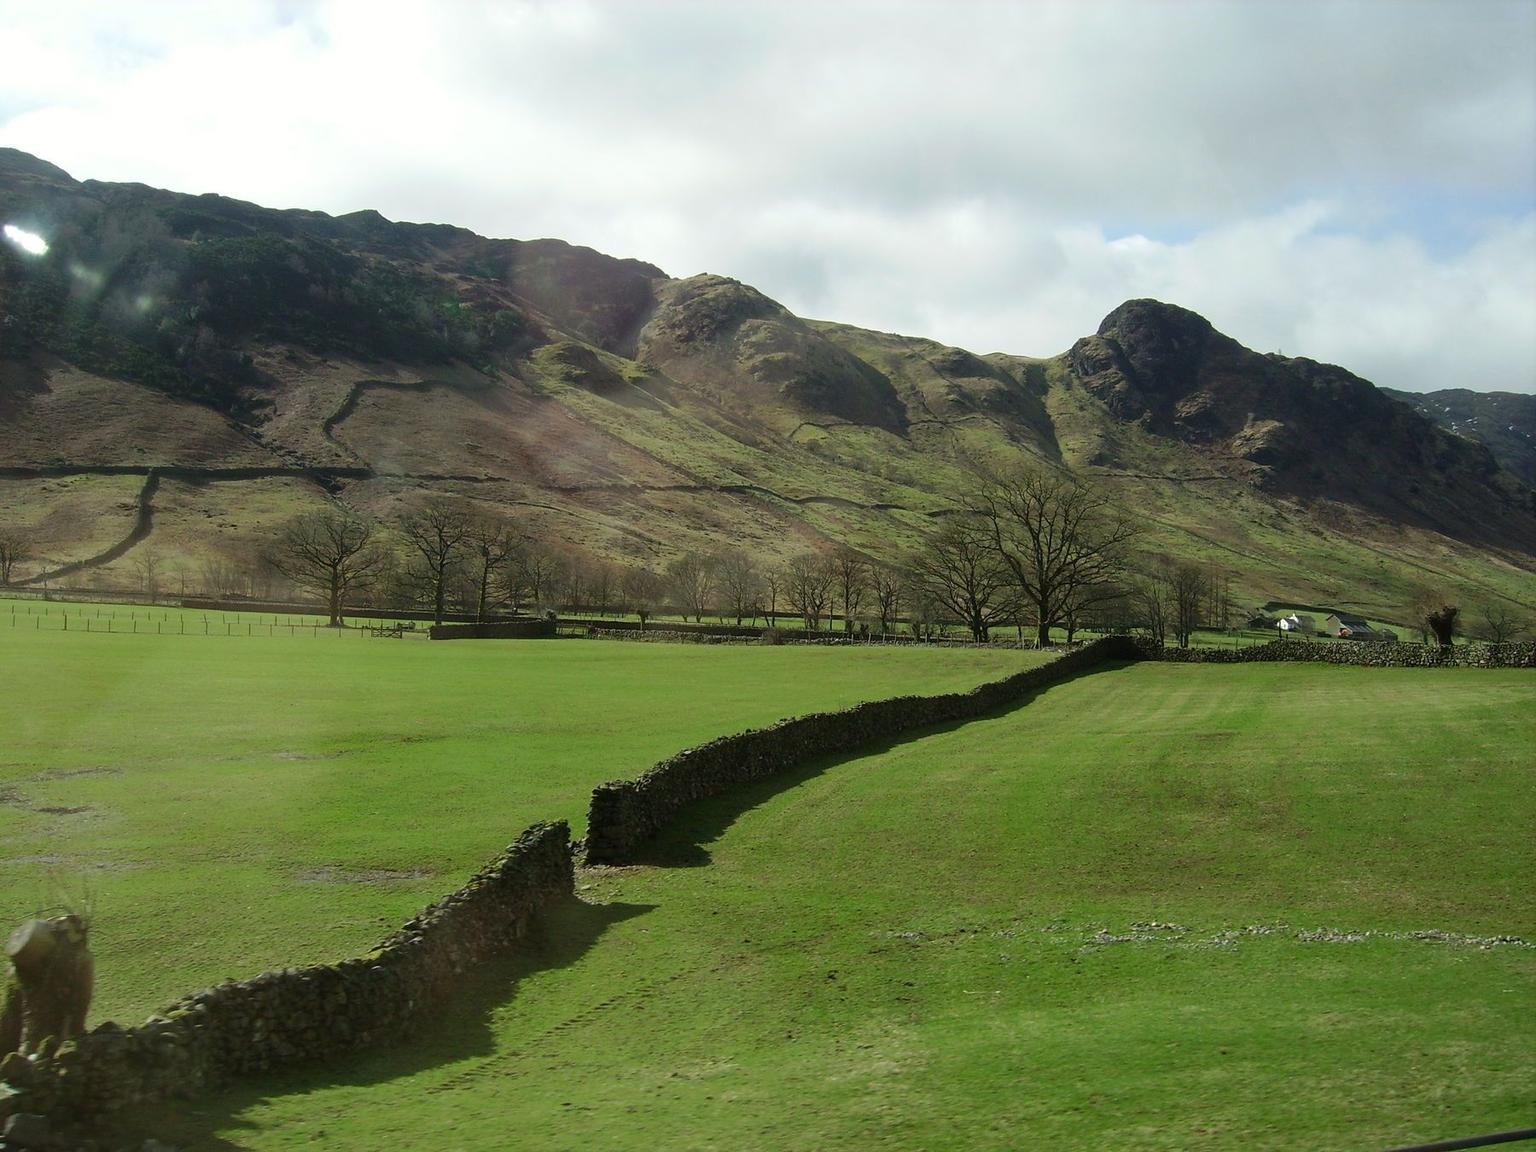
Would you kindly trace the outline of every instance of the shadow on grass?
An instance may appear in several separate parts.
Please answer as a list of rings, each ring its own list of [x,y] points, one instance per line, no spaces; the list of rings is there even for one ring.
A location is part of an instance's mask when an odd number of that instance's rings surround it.
[[[1001,718],[1024,708],[1040,696],[1079,679],[1104,675],[1136,666],[1134,661],[1113,661],[1066,676],[1004,707],[972,718],[910,730],[855,751],[819,757],[789,769],[736,787],[724,794],[691,803],[678,812],[666,829],[634,850],[630,863],[667,868],[708,866],[713,858],[705,846],[721,838],[740,817],[779,794],[802,784],[839,765],[885,753],[901,746],[962,729],[975,722]]]
[[[111,1136],[118,1141],[131,1140],[131,1147],[151,1137],[179,1148],[233,1152],[243,1149],[239,1132],[258,1128],[242,1115],[268,1099],[333,1087],[368,1087],[473,1057],[491,1057],[498,1049],[493,1013],[514,1000],[519,982],[530,975],[575,964],[611,926],[652,911],[655,905],[617,903],[591,904],[574,897],[544,912],[537,929],[519,953],[485,965],[466,976],[462,987],[436,1018],[387,1048],[363,1050],[339,1063],[306,1065],[236,1082],[220,1092],[188,1101],[175,1101],[139,1109],[116,1119]]]

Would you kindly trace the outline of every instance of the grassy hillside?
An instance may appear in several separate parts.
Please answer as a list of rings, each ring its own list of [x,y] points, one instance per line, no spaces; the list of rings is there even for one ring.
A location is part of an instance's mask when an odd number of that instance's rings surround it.
[[[425,903],[450,890],[534,820],[567,818],[579,836],[591,787],[608,779],[633,775],[687,745],[779,718],[902,693],[961,689],[1009,673],[1035,657],[1028,653],[874,649],[704,647],[583,642],[439,644],[371,638],[356,631],[267,636],[135,635],[94,632],[31,629],[0,614],[0,660],[11,673],[0,709],[0,911],[6,924],[66,899],[93,898],[99,973],[94,1017],[136,1021],[174,997],[226,977],[242,978],[274,966],[338,958],[363,951]]]
[[[1536,613],[1536,495],[1479,445],[1443,429],[1342,368],[1250,352],[1176,305],[1129,300],[1069,350],[1050,358],[974,353],[928,340],[800,319],[750,287],[716,274],[673,280],[656,268],[552,241],[491,240],[450,226],[394,223],[368,212],[332,217],[131,186],[80,183],[38,159],[0,149],[0,214],[46,232],[50,250],[35,259],[0,245],[0,482],[14,498],[0,519],[35,544],[23,580],[78,564],[78,580],[131,588],[151,551],[173,586],[201,587],[205,567],[258,551],[282,518],[338,501],[389,527],[430,495],[453,494],[514,518],[526,533],[601,560],[659,569],[683,552],[740,547],[768,562],[846,544],[887,563],[919,544],[984,467],[1061,466],[1106,488],[1146,526],[1135,562],[1147,570],[1169,557],[1204,561],[1230,572],[1238,602],[1321,601],[1392,619],[1426,585],[1462,602]],[[122,516],[91,518],[60,480],[145,484],[156,469],[165,483]]]
[[[532,1146],[562,1148],[1364,1149],[1498,1130],[1528,1123],[1536,1064],[1528,1022],[1536,1005],[1536,874],[1526,841],[1535,812],[1527,779],[1536,690],[1528,673],[1261,666],[1234,668],[1141,665],[1079,678],[1008,714],[800,773],[695,809],[642,866],[583,872],[580,903],[552,922],[544,952],[485,975],[425,1042],[332,1069],[261,1082],[198,1106],[164,1110],[145,1121],[163,1140],[234,1149],[375,1148],[407,1143],[428,1130],[458,1149],[502,1148],[510,1131]]]

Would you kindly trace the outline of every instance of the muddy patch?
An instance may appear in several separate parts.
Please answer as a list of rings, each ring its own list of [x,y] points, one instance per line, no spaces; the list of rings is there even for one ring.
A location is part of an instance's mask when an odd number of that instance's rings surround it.
[[[137,870],[145,866],[141,863],[129,861],[97,860],[88,860],[54,854],[40,854],[6,858],[0,858],[0,867],[18,866],[42,866],[53,870],[78,872],[89,871],[107,871],[116,872]]]
[[[34,779],[41,781],[48,781],[68,779],[82,777],[121,774],[122,768],[114,766],[95,766],[72,769],[49,771],[38,774]]]
[[[303,870],[297,874],[297,880],[301,883],[328,884],[383,884],[409,882],[428,878],[433,874],[427,869],[351,869],[325,866]]]
[[[91,806],[85,805],[77,806],[34,806],[30,810],[35,812],[54,815],[77,815],[92,811]]]

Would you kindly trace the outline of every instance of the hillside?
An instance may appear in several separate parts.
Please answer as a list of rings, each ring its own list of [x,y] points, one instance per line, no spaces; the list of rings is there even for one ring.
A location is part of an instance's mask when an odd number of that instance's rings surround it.
[[[73,178],[36,157],[0,149],[0,219],[48,239],[41,257],[0,243],[0,507],[37,545],[25,578],[83,563],[76,575],[127,586],[150,551],[170,584],[196,586],[203,567],[252,553],[286,516],[337,499],[389,525],[427,493],[453,493],[515,515],[530,532],[623,564],[659,566],[681,551],[737,545],[768,559],[847,542],[875,557],[896,558],[947,512],[976,467],[1030,459],[1062,465],[1101,484],[1146,521],[1145,554],[1200,559],[1232,571],[1239,598],[1324,601],[1393,619],[1420,585],[1445,586],[1467,600],[1536,608],[1536,496],[1484,446],[1446,429],[1342,368],[1248,351],[1190,311],[1150,300],[1128,301],[1060,356],[979,355],[926,340],[799,318],[754,289],[719,275],[672,279],[656,267],[551,240],[491,240],[453,226],[393,223],[370,211],[336,216]]]
[[[1384,393],[1409,405],[1444,428],[1486,446],[1501,466],[1527,486],[1536,486],[1536,395],[1504,392],[1476,392],[1465,389],[1449,389],[1421,394],[1382,389]]]

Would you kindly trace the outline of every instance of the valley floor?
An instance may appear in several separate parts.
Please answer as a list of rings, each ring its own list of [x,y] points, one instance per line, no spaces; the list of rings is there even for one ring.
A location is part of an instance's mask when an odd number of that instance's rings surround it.
[[[641,866],[583,871],[578,900],[552,919],[540,950],[480,978],[444,1022],[418,1042],[337,1068],[250,1084],[224,1096],[140,1118],[159,1138],[193,1148],[870,1148],[1363,1149],[1475,1134],[1528,1124],[1536,1083],[1536,868],[1528,843],[1536,805],[1530,774],[1536,683],[1528,672],[1140,665],[1079,677],[1008,713],[811,769],[693,809]]]
[[[59,631],[58,604],[46,628],[26,628],[25,605],[14,629],[0,601],[0,733],[0,922],[9,927],[44,908],[89,904],[98,975],[93,1018],[136,1023],[177,997],[226,978],[244,979],[273,968],[362,954],[423,906],[452,890],[534,821],[565,818],[580,836],[592,787],[606,780],[635,776],[659,759],[723,733],[876,697],[967,689],[1045,658],[1031,652],[637,644],[581,640],[440,642],[372,638],[365,631],[315,629],[213,619],[205,636],[200,611],[126,609],[72,604],[72,631]]]

